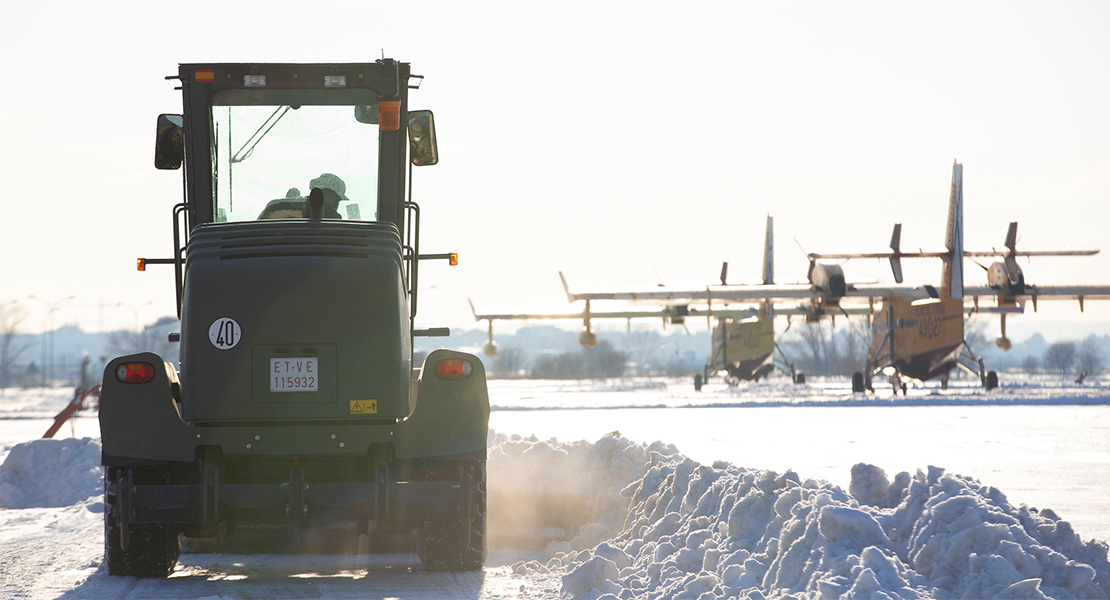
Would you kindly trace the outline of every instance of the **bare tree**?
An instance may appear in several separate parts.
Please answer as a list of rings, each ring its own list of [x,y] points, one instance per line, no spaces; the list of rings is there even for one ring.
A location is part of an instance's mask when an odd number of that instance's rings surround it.
[[[623,336],[622,350],[629,360],[635,363],[639,371],[650,371],[658,361],[664,345],[663,336],[658,332],[643,326],[638,326]]]
[[[623,376],[627,358],[625,353],[614,349],[608,342],[603,341],[592,351],[586,352],[585,369],[585,375],[589,378],[595,379],[610,378],[619,378]]]
[[[845,334],[845,351],[843,355],[843,363],[839,370],[840,374],[851,374],[865,369],[868,355],[872,342],[872,331],[867,319],[847,319],[848,328]]]
[[[1100,345],[1099,340],[1096,336],[1091,335],[1084,339],[1079,347],[1077,355],[1077,361],[1079,370],[1090,375],[1097,373],[1103,367],[1104,361]]]
[[[585,369],[585,363],[582,352],[567,352],[558,354],[541,356],[535,363],[530,373],[530,377],[536,379],[582,379]]]
[[[854,320],[846,318],[847,327],[838,329],[824,322],[808,323],[797,329],[796,339],[782,344],[791,356],[796,358],[795,366],[803,371],[818,375],[845,375],[860,371],[864,367],[871,342],[871,333],[866,320]]]
[[[9,302],[0,306],[0,389],[3,389],[15,383],[14,378],[14,368],[21,355],[27,350],[28,345],[16,339],[20,328],[29,313],[17,302]]]
[[[827,374],[829,363],[828,357],[829,345],[829,336],[824,325],[820,322],[807,323],[798,330],[801,344],[801,355],[800,362],[804,369],[816,374]]]
[[[1075,364],[1077,353],[1076,343],[1072,342],[1057,342],[1050,345],[1046,350],[1043,362],[1045,369],[1054,372],[1063,374],[1069,372]]]
[[[120,356],[145,352],[152,352],[159,355],[165,360],[176,362],[178,353],[175,345],[169,342],[164,331],[153,328],[147,328],[141,332],[117,331],[110,336],[108,342],[108,349],[113,353]]]
[[[966,324],[964,338],[967,346],[975,356],[980,356],[990,349],[991,345],[986,332],[988,325],[988,321],[980,318],[970,318]]]
[[[519,377],[522,370],[526,368],[527,359],[523,347],[518,345],[514,345],[502,349],[495,358],[491,366],[491,376],[498,378],[515,378]]]
[[[1030,374],[1035,374],[1041,370],[1041,361],[1034,355],[1028,355],[1022,360],[1021,367],[1024,372]]]
[[[603,340],[595,349],[541,356],[535,363],[529,374],[530,379],[594,379],[619,378],[624,374],[626,353],[614,350],[611,344]]]

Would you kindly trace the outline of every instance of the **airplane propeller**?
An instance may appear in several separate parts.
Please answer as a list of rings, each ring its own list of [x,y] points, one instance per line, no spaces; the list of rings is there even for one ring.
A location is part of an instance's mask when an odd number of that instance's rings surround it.
[[[807,281],[813,283],[813,273],[816,267],[816,258],[811,256],[803,247],[796,237],[793,239],[800,250],[807,258],[809,261],[809,266],[807,272]]]

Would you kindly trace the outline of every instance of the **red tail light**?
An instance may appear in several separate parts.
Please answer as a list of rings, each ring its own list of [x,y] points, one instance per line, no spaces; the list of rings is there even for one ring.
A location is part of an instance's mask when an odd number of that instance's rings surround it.
[[[146,383],[153,380],[155,376],[155,370],[153,364],[142,362],[121,363],[117,368],[116,376],[119,381],[127,383]]]
[[[437,377],[441,379],[456,380],[465,379],[471,376],[473,369],[472,363],[468,360],[462,359],[447,359],[437,361],[435,368],[435,373]]]

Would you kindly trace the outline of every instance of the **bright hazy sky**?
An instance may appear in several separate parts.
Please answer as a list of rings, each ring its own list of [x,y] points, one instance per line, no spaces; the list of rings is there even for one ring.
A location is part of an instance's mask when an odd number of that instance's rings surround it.
[[[387,56],[411,63],[426,78],[410,105],[435,110],[441,164],[416,170],[414,197],[423,207],[422,251],[460,253],[461,265],[425,264],[418,326],[471,327],[467,296],[484,309],[566,308],[557,270],[579,287],[652,285],[662,280],[714,280],[727,259],[732,280],[758,278],[765,213],[775,214],[777,282],[803,280],[807,264],[793,237],[809,251],[886,246],[892,223],[903,222],[903,248],[941,246],[952,159],[964,163],[966,247],[1001,246],[1009,220],[1018,220],[1021,248],[1104,247],[1099,257],[1022,261],[1029,283],[1110,283],[1110,2],[694,2],[594,2],[246,3],[23,3],[5,8],[0,33],[5,74],[0,79],[0,180],[5,184],[0,221],[0,303],[19,299],[30,312],[26,330],[42,330],[47,300],[76,295],[55,314],[56,324],[77,323],[88,330],[131,326],[137,306],[142,323],[174,312],[172,268],[155,266],[139,274],[133,259],[171,255],[171,208],[181,200],[180,173],[155,171],[152,161],[156,115],[180,111],[180,95],[163,79],[181,62],[356,62]],[[1110,307],[1089,305],[1084,316],[1071,301],[1011,320],[1011,332],[1081,320],[1110,331]],[[845,268],[849,279],[890,281],[888,269],[874,261],[852,261]],[[941,264],[920,261],[906,266],[908,283],[937,283]],[[967,262],[967,283],[976,284],[982,270]]]

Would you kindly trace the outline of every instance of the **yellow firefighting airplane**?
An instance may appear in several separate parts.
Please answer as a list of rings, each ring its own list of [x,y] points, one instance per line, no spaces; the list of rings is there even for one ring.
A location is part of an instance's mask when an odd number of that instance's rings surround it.
[[[711,324],[715,317],[718,323],[713,327],[711,355],[702,378],[722,371],[731,379],[755,380],[766,376],[776,367],[790,374],[796,383],[804,383],[805,375],[797,371],[776,344],[773,320],[775,316],[803,316],[810,320],[825,316],[825,304],[812,303],[798,306],[776,307],[772,301],[777,296],[773,293],[759,294],[742,300],[737,304],[759,305],[751,308],[728,308],[729,301],[719,299],[711,290],[745,287],[764,289],[778,289],[773,280],[773,217],[768,214],[762,268],[762,283],[733,285],[727,283],[728,263],[723,263],[720,278],[720,286],[712,285],[696,290],[680,290],[662,286],[643,291],[620,290],[579,292],[571,291],[563,274],[559,275],[569,302],[585,301],[584,310],[576,313],[478,313],[470,303],[475,320],[488,322],[489,338],[483,349],[488,356],[496,355],[498,350],[493,338],[493,321],[501,320],[582,319],[584,325],[578,339],[585,348],[597,347],[598,337],[591,324],[596,319],[662,318],[665,323],[680,325],[688,318],[705,316]],[[600,312],[592,310],[591,302],[610,300],[661,305],[657,310],[634,309]],[[868,308],[836,308],[840,314],[871,314]]]
[[[722,284],[693,289],[664,288],[628,289],[566,292],[570,301],[616,300],[670,305],[674,308],[698,302],[705,306],[759,302],[763,306],[786,300],[809,301],[804,313],[811,319],[859,309],[841,307],[841,300],[867,301],[871,314],[877,300],[883,308],[872,322],[872,342],[867,371],[854,377],[854,389],[870,388],[871,375],[882,371],[921,380],[942,376],[944,381],[950,369],[961,366],[977,374],[987,388],[997,386],[997,375],[984,370],[982,362],[971,354],[964,342],[964,318],[967,310],[1000,312],[1003,330],[996,343],[1004,350],[1012,345],[1005,335],[1005,315],[1022,312],[1025,300],[1049,299],[1077,299],[1082,310],[1084,299],[1110,298],[1110,285],[1039,286],[1027,284],[1015,258],[1022,256],[1091,255],[1098,250],[1017,251],[1016,246],[1016,224],[1011,224],[1004,249],[969,251],[963,250],[962,185],[962,165],[954,163],[944,250],[909,252],[900,251],[900,225],[895,226],[890,251],[863,253],[810,253],[809,284],[775,285],[767,277],[762,285],[730,285],[722,279]],[[819,263],[819,259],[889,258],[897,283],[893,284],[849,283],[840,264]],[[900,259],[912,257],[939,258],[945,262],[941,287],[902,284]],[[963,287],[963,257],[1003,257],[986,269],[988,278],[986,286]],[[993,307],[981,307],[980,298],[995,302]],[[965,299],[972,303],[970,310],[964,307]]]
[[[881,372],[891,373],[896,392],[902,376],[923,380],[940,376],[944,385],[950,370],[958,366],[978,375],[987,390],[998,386],[996,371],[985,372],[982,361],[971,354],[964,340],[965,302],[971,300],[973,312],[986,311],[1000,313],[1001,331],[996,344],[1005,351],[1013,345],[1006,336],[1006,315],[1023,312],[1026,299],[1032,301],[1035,310],[1037,299],[1077,299],[1082,311],[1084,299],[1110,299],[1110,285],[1083,285],[1041,286],[1026,284],[1024,274],[1016,260],[1020,256],[1084,256],[1098,253],[1098,249],[1017,251],[1017,222],[1011,222],[1003,249],[963,250],[963,231],[962,164],[954,163],[944,250],[904,252],[900,249],[900,224],[895,224],[889,252],[810,253],[811,268],[821,259],[888,258],[897,283],[902,281],[900,258],[940,258],[944,261],[940,291],[928,287],[930,298],[918,298],[913,294],[899,293],[880,297],[882,308],[872,322],[872,341],[866,371],[853,375],[853,391],[871,390],[871,377]],[[987,273],[987,286],[963,286],[963,258],[999,257],[1003,259],[983,268]],[[980,298],[993,299],[994,307],[981,307]]]

